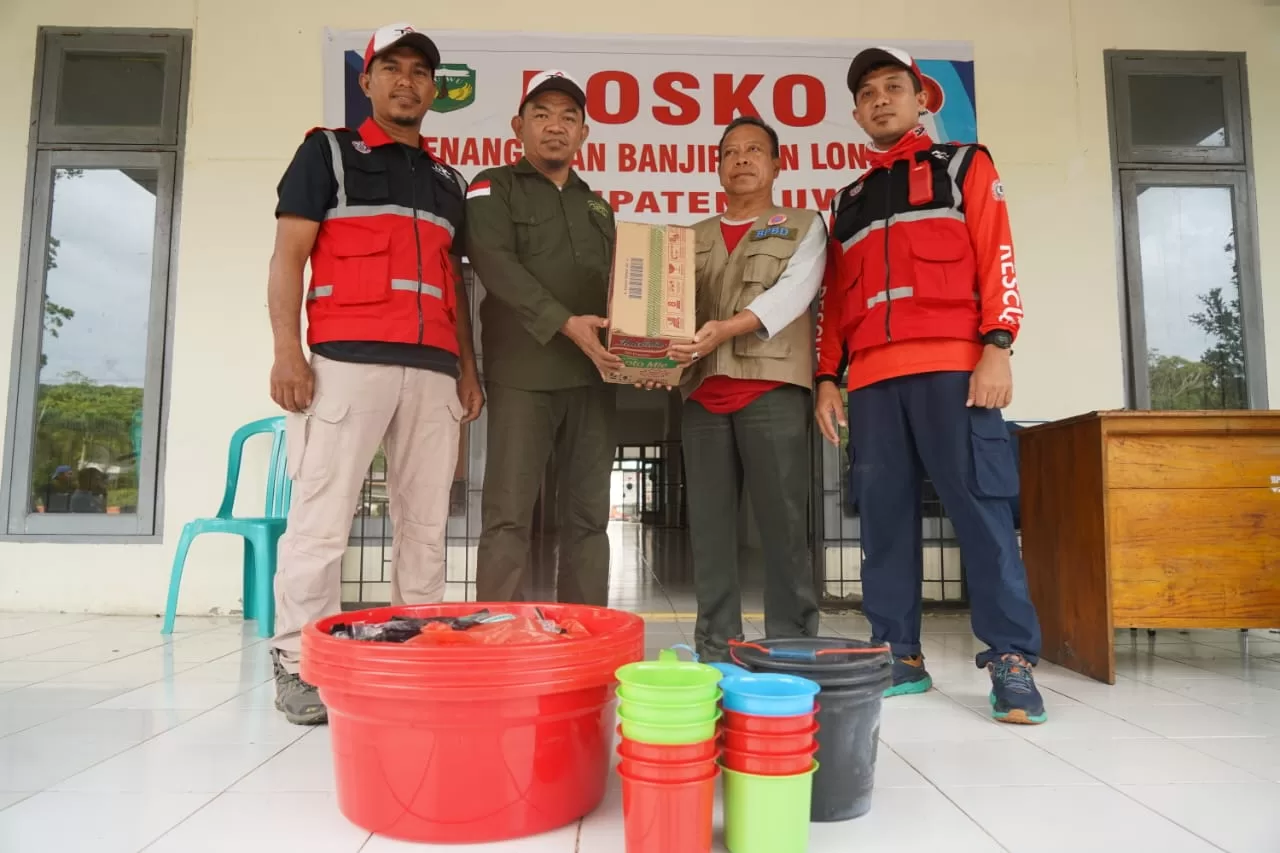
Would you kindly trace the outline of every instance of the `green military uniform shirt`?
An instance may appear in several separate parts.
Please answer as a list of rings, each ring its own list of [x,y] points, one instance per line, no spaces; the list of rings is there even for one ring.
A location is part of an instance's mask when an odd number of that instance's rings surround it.
[[[613,210],[573,171],[562,190],[524,159],[515,165],[482,170],[470,184],[466,212],[466,253],[486,292],[480,311],[483,370],[486,380],[512,388],[531,391],[551,391],[602,383],[598,370],[575,343],[558,332],[566,320],[575,315],[605,316],[615,231]]]

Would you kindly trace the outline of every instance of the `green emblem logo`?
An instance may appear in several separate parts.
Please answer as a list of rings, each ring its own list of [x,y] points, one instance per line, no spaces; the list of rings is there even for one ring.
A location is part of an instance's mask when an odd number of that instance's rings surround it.
[[[610,213],[610,208],[604,201],[598,198],[590,198],[587,202],[589,208],[594,212],[608,220]]]
[[[476,70],[464,64],[442,64],[436,72],[437,95],[431,107],[432,111],[443,113],[459,110],[471,105],[475,99]]]

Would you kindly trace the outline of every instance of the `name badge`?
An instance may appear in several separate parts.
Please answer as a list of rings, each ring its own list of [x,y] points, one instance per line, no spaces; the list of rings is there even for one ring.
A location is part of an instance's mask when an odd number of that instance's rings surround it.
[[[771,226],[753,231],[750,236],[750,241],[756,241],[773,238],[789,240],[795,240],[797,235],[797,229],[781,226]]]

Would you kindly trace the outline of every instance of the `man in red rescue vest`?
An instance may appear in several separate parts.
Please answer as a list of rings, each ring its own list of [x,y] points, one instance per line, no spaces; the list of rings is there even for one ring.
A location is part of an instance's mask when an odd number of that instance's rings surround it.
[[[848,426],[853,490],[862,520],[864,608],[876,641],[889,643],[894,655],[893,680],[885,695],[926,692],[932,685],[921,650],[922,545],[921,490],[924,475],[931,479],[956,530],[967,575],[974,633],[988,646],[975,660],[990,671],[992,716],[1004,722],[1041,723],[1047,716],[1032,675],[1042,640],[1017,543],[1009,499],[1018,492],[1018,475],[1001,409],[1012,400],[1011,354],[1022,316],[1004,189],[987,150],[979,145],[935,144],[918,119],[939,90],[904,51],[888,47],[865,50],[851,62],[847,82],[855,103],[854,118],[875,143],[869,171],[833,198],[830,251],[819,320],[816,417],[827,440],[839,446],[837,425]],[[847,366],[848,420],[837,381]]]
[[[393,541],[390,597],[393,604],[442,601],[445,588],[445,530],[461,425],[477,418],[484,403],[477,376],[466,295],[461,281],[459,259],[464,220],[465,179],[429,154],[418,131],[435,98],[440,52],[429,37],[399,23],[375,31],[366,48],[361,85],[371,102],[373,116],[356,129],[316,129],[308,133],[278,186],[277,230],[269,277],[269,305],[275,344],[270,395],[288,414],[288,467],[294,484],[286,534],[281,538],[275,583],[276,635],[273,643],[278,707],[293,724],[316,724],[328,717],[315,689],[299,677],[300,630],[306,623],[340,611],[340,566],[366,472],[380,444],[386,452]],[[300,334],[304,266],[309,259],[312,277],[305,290],[310,364],[303,355]]]

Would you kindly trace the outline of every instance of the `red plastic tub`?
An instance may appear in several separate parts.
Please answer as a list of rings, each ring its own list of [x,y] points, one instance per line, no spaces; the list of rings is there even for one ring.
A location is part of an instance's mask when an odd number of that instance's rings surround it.
[[[807,714],[783,717],[756,716],[725,710],[722,720],[722,730],[732,730],[743,732],[765,734],[792,734],[805,732],[815,724],[817,713],[821,710],[819,705],[815,703],[814,711]]]
[[[758,776],[790,776],[806,773],[813,767],[814,757],[818,750],[817,744],[809,749],[788,755],[764,755],[727,749],[722,752],[721,762],[725,768],[740,773]]]
[[[784,755],[798,753],[812,748],[816,743],[815,736],[818,731],[818,726],[815,722],[807,731],[793,734],[764,734],[740,732],[727,728],[722,731],[722,740],[724,748],[742,752],[766,755]]]
[[[626,758],[649,762],[683,763],[701,761],[714,760],[719,753],[719,740],[715,738],[694,744],[676,745],[648,744],[630,740],[622,736],[622,728],[618,725],[616,732],[620,739],[618,750],[619,755]]]
[[[376,609],[338,614],[307,626],[302,635],[301,678],[316,685],[329,711],[339,809],[352,823],[371,832],[414,842],[459,843],[502,841],[542,833],[574,822],[600,805],[608,778],[615,725],[615,669],[643,658],[644,620],[633,614],[604,608],[550,604],[455,603]],[[328,636],[330,628],[339,622],[385,622],[392,616],[462,616],[480,609],[532,617],[536,606],[550,619],[577,618],[592,636],[562,642],[499,646],[445,646],[364,642]]]
[[[705,778],[681,783],[664,783],[640,781],[621,770],[625,844],[625,853],[710,853],[712,846],[716,782],[721,769],[713,764]]]

